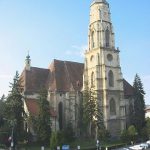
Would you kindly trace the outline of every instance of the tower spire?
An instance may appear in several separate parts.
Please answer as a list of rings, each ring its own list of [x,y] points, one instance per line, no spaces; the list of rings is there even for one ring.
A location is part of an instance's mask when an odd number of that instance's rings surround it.
[[[29,71],[30,71],[31,63],[30,54],[29,56],[29,51],[28,49],[28,53],[25,60],[25,69]]]

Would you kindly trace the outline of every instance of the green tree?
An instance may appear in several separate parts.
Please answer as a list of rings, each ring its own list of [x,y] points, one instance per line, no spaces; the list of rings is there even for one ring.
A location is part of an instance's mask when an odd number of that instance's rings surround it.
[[[5,102],[5,98],[6,100],[5,95],[1,95],[3,96],[0,98],[0,126],[1,128],[4,124],[4,116]]]
[[[24,133],[23,123],[24,119],[23,117],[24,115],[23,101],[22,99],[23,97],[21,93],[22,93],[22,91],[21,82],[19,78],[19,74],[16,70],[16,73],[13,80],[13,83],[10,83],[10,85],[11,91],[10,91],[6,101],[5,113],[5,117],[6,119],[14,129],[14,137],[16,142],[21,139],[22,139],[22,133]]]
[[[50,109],[49,102],[47,100],[47,91],[46,89],[42,89],[40,92],[38,100],[39,112],[37,117],[34,117],[34,118],[33,122],[35,131],[37,135],[38,141],[42,143],[43,144],[48,144],[49,142],[50,137],[51,133],[51,129],[50,125],[51,127],[50,118]]]
[[[99,141],[108,142],[110,137],[111,136],[109,131],[107,130],[105,129],[107,128],[102,128],[98,130],[98,137]]]
[[[57,132],[52,132],[50,140],[50,149],[52,150],[56,149],[57,145],[58,145]]]
[[[92,133],[96,133],[95,134],[94,136],[98,134],[98,131],[102,129],[103,131],[104,127],[104,123],[103,118],[102,107],[100,105],[98,97],[98,93],[93,89],[95,88],[90,88],[90,90],[87,86],[85,90],[83,93],[83,128],[84,128],[88,127],[88,131],[87,131],[90,137],[91,135],[92,137]]]
[[[144,91],[142,82],[139,76],[136,74],[133,85],[134,89],[134,113],[133,120],[133,124],[136,128],[139,133],[141,133],[142,128],[145,126],[145,102],[144,97],[145,93]]]
[[[140,136],[143,142],[147,140],[148,138],[148,130],[146,126],[142,128]]]
[[[130,141],[135,142],[137,137],[137,133],[136,129],[133,125],[129,126],[128,131],[127,130]]]
[[[147,135],[150,140],[150,118],[148,118],[146,119],[146,123]]]
[[[128,133],[128,129],[127,131],[126,129],[122,131],[121,134],[121,140],[124,142],[128,142],[126,143],[130,142],[129,136]]]

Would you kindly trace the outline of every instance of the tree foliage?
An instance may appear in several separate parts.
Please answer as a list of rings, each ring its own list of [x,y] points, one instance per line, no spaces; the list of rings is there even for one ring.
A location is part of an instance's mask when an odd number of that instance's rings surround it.
[[[48,144],[49,142],[50,137],[51,133],[51,129],[50,125],[51,127],[50,118],[50,109],[49,102],[47,100],[47,91],[46,89],[42,89],[40,92],[39,97],[37,103],[38,101],[39,111],[38,116],[32,118],[33,126],[34,124],[34,129],[37,135],[38,141],[42,143]]]
[[[140,132],[145,125],[145,104],[144,97],[145,93],[144,91],[142,82],[139,76],[136,74],[133,85],[134,89],[134,112],[133,121],[133,125],[135,126],[139,133],[140,133]]]
[[[3,96],[0,98],[0,126],[1,128],[4,124],[4,118],[3,120],[4,116],[5,104],[5,98],[6,100],[5,95],[1,95]]]
[[[21,139],[22,139],[22,134],[24,129],[23,128],[23,123],[24,119],[23,116],[24,114],[23,101],[22,99],[23,97],[21,93],[22,93],[21,81],[19,79],[19,74],[16,70],[16,73],[14,77],[12,84],[11,82],[10,85],[11,91],[10,91],[6,101],[5,108],[5,112],[4,112],[6,120],[8,121],[11,126],[14,126],[14,131],[15,137],[17,141]]]
[[[129,125],[128,132],[127,130],[128,134],[130,141],[131,141],[135,142],[137,137],[137,133],[136,129],[132,124],[130,127]]]
[[[127,142],[128,143],[130,141],[128,133],[128,131],[126,129],[122,131],[121,134],[121,139],[123,142]]]
[[[93,89],[95,88],[91,88],[89,89],[88,87],[84,90],[83,95],[83,126],[86,130],[87,126],[89,131],[87,131],[89,134],[89,136],[92,136],[92,133],[96,132],[98,132],[98,130],[103,129],[104,129],[104,123],[103,119],[102,106],[101,108],[100,103],[98,97],[98,93]],[[94,133],[96,134],[98,133]]]
[[[146,122],[147,134],[150,140],[150,118],[148,118],[147,117]]]
[[[127,130],[123,130],[121,133],[121,139],[122,141],[127,143],[131,142],[134,143],[136,141],[137,137],[137,133],[136,128],[132,125],[130,126],[129,126]]]
[[[50,140],[50,149],[52,150],[56,149],[56,148],[58,144],[57,132],[52,132]]]

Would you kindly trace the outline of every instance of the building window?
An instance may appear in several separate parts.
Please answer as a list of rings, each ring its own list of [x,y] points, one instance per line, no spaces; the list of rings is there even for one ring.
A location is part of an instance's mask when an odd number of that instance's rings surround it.
[[[110,45],[109,40],[110,42],[110,32],[108,28],[107,28],[105,32],[105,37],[106,43],[106,47],[109,47]]]
[[[97,65],[101,64],[100,63],[100,60],[99,53],[97,53]]]
[[[92,55],[90,58],[91,63],[94,59],[94,56]]]
[[[94,72],[92,72],[91,77],[91,87],[94,87],[95,85],[95,77]]]
[[[110,115],[112,116],[116,115],[116,104],[114,99],[112,98],[110,101],[110,105],[109,103],[110,107]]]
[[[91,38],[92,48],[96,47],[95,46],[94,35],[94,31],[92,31]]]
[[[114,75],[112,71],[110,70],[108,74],[109,84],[110,87],[114,87]]]
[[[59,117],[59,129],[62,130],[63,128],[63,103],[61,101],[58,105]]]

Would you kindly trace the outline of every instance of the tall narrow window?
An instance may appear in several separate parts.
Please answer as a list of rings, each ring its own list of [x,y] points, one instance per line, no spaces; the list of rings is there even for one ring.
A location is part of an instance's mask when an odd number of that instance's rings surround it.
[[[97,65],[101,64],[100,63],[100,60],[99,53],[97,53]]]
[[[96,47],[95,46],[94,36],[94,32],[93,30],[91,36],[91,40],[92,48]]]
[[[92,72],[91,77],[91,87],[94,87],[95,85],[95,79],[94,72]]]
[[[112,116],[116,115],[116,104],[114,99],[112,98],[110,101],[110,105],[109,103],[110,107],[110,115]]]
[[[108,28],[107,28],[105,32],[105,37],[106,43],[106,47],[109,47],[110,45],[110,41],[109,43],[110,39],[110,32]]]
[[[63,128],[63,105],[61,101],[58,106],[59,114],[59,129],[62,130]]]
[[[108,74],[109,84],[110,87],[114,87],[114,75],[112,71],[110,70]]]

